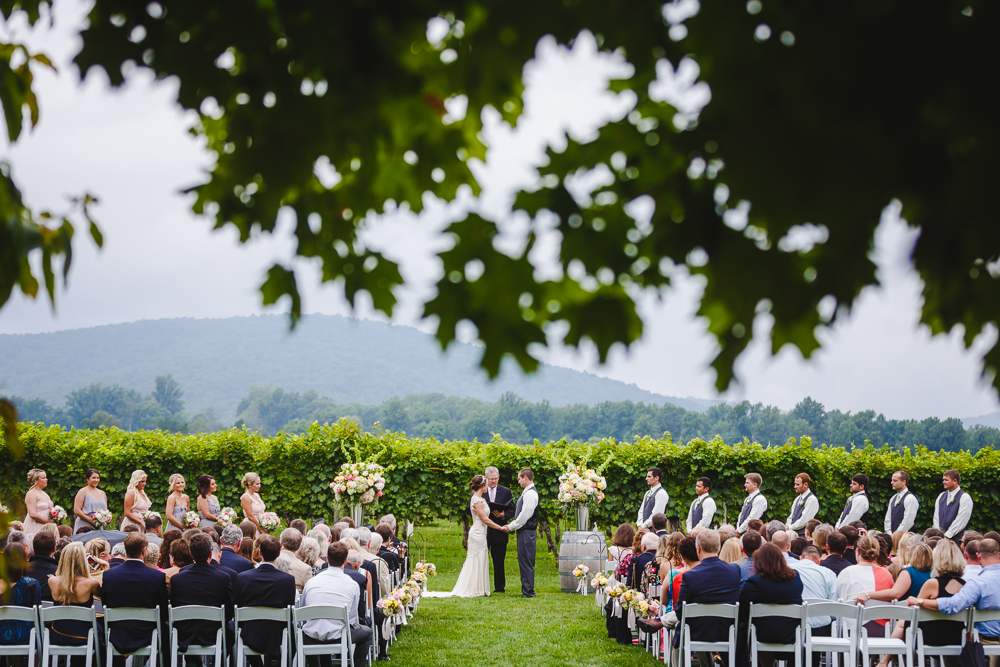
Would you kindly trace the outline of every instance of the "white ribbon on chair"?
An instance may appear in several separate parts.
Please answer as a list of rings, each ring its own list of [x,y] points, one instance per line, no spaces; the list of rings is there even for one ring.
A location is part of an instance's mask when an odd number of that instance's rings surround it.
[[[386,616],[386,617],[382,624],[382,636],[385,638],[390,640],[395,638],[395,624],[394,617],[390,616]]]
[[[612,611],[612,615],[616,618],[622,618],[622,609],[619,598],[615,597],[613,600]]]
[[[606,603],[605,595],[605,591],[603,587],[598,587],[595,592],[595,601],[597,606],[603,608]]]
[[[627,622],[629,630],[634,630],[636,627],[636,619],[635,610],[630,607],[628,611]]]

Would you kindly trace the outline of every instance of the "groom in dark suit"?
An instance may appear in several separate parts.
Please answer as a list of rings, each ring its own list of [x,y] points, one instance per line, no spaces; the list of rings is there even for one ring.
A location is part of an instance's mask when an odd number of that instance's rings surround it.
[[[490,503],[490,518],[496,523],[502,526],[507,524],[514,516],[513,499],[510,489],[499,484],[499,472],[496,467],[490,466],[485,471],[487,490],[483,497]],[[494,575],[494,592],[499,593],[505,592],[505,575],[504,564],[509,537],[507,532],[487,527],[487,542],[493,563]],[[507,506],[502,510],[495,509],[494,504]]]

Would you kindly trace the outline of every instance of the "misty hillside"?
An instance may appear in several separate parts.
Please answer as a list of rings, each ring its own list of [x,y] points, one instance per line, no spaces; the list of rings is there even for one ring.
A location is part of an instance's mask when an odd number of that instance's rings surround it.
[[[154,320],[42,334],[0,335],[0,394],[42,399],[60,406],[69,392],[99,382],[149,392],[157,375],[172,374],[182,388],[187,410],[193,413],[212,406],[224,421],[234,418],[237,406],[252,385],[272,384],[288,391],[313,390],[338,402],[378,404],[394,396],[434,393],[496,401],[508,390],[532,402],[546,400],[557,406],[627,400],[659,405],[669,403],[700,412],[721,401],[661,396],[624,383],[560,367],[544,366],[534,376],[524,377],[510,360],[498,380],[491,383],[478,367],[481,350],[475,346],[455,343],[444,355],[433,337],[414,328],[338,316],[308,315],[294,332],[289,332],[285,316],[276,315],[213,319]]]

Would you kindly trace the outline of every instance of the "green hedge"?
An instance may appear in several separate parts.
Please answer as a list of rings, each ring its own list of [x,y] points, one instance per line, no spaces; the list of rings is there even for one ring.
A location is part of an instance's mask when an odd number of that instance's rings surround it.
[[[922,502],[916,528],[929,527],[933,514],[932,501],[941,490],[941,472],[953,467],[963,473],[963,486],[976,503],[970,527],[987,530],[1000,526],[1000,454],[988,448],[976,454],[896,451],[886,447],[849,450],[835,447],[813,447],[807,438],[769,449],[748,441],[729,445],[719,440],[683,443],[645,438],[626,444],[607,439],[596,446],[562,442],[521,447],[498,441],[487,443],[410,439],[394,433],[364,434],[351,422],[333,425],[314,425],[304,436],[279,435],[269,439],[242,429],[188,436],[156,432],[129,432],[113,429],[67,431],[30,422],[18,425],[26,456],[15,463],[5,448],[0,458],[8,474],[0,493],[5,503],[23,505],[26,471],[34,466],[47,470],[52,501],[70,510],[75,492],[83,485],[82,472],[89,466],[100,470],[113,513],[119,514],[131,471],[141,467],[148,475],[147,491],[159,511],[164,510],[169,475],[180,471],[187,479],[189,495],[195,496],[195,477],[206,472],[217,479],[221,504],[239,509],[240,480],[245,472],[256,471],[263,477],[262,495],[268,507],[286,518],[332,518],[334,493],[327,487],[348,451],[356,450],[388,467],[388,486],[378,512],[420,522],[436,518],[461,520],[468,501],[467,481],[490,464],[501,469],[501,483],[516,489],[516,470],[532,467],[544,507],[554,519],[557,478],[569,461],[586,457],[595,466],[614,455],[604,473],[608,480],[607,500],[592,510],[592,516],[604,529],[633,519],[645,488],[645,468],[659,465],[670,497],[667,516],[684,520],[698,476],[712,477],[721,522],[724,505],[734,522],[744,498],[743,475],[756,470],[764,477],[762,490],[770,502],[769,518],[786,519],[793,497],[793,478],[799,472],[809,472],[821,507],[819,519],[835,522],[846,500],[850,476],[862,471],[870,476],[874,523],[880,527],[891,491],[889,480],[893,470],[906,470],[912,477],[910,488]]]

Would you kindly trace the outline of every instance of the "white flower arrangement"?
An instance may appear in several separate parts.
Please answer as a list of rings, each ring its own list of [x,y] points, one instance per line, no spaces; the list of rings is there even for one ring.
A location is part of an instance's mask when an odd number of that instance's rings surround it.
[[[54,505],[49,511],[49,517],[58,523],[65,520],[68,516],[66,511],[62,507],[58,505]]]
[[[269,533],[276,529],[280,524],[280,519],[276,513],[272,512],[264,512],[258,520],[261,527],[265,532]]]
[[[593,469],[583,469],[575,464],[570,464],[566,472],[559,477],[559,489],[557,497],[558,502],[565,505],[596,504],[604,501],[607,483],[605,478],[597,471]]]
[[[182,522],[186,528],[196,528],[200,526],[201,522],[201,517],[197,512],[193,511],[189,511],[183,515]]]
[[[4,505],[0,502],[0,513],[6,514],[10,513],[9,509]]]
[[[427,562],[417,562],[414,568],[416,571],[424,573],[429,576],[436,576],[436,567],[433,563]]]
[[[359,504],[365,506],[376,504],[378,499],[382,497],[386,482],[383,467],[373,462],[343,463],[341,469],[329,486],[335,493],[336,502],[341,503],[346,498],[352,504]]]
[[[232,525],[238,521],[238,514],[232,507],[226,507],[221,510],[217,516],[218,524],[225,527]]]
[[[96,511],[93,515],[93,519],[95,526],[99,531],[107,528],[113,523],[113,516],[109,509],[103,508]]]

